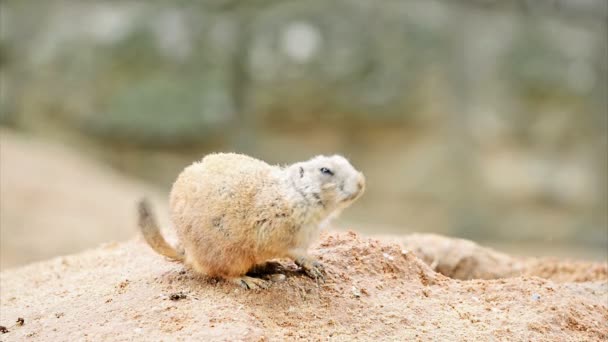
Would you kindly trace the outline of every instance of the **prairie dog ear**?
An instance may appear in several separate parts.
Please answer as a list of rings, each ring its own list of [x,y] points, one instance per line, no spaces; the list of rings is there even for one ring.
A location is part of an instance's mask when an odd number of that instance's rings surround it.
[[[303,167],[301,166],[299,166],[298,169],[298,173],[300,178],[303,178],[304,176],[305,171]]]
[[[295,179],[303,178],[304,176],[305,170],[302,164],[303,163],[296,163],[289,166],[288,166],[287,170],[286,170],[290,177],[292,177]]]

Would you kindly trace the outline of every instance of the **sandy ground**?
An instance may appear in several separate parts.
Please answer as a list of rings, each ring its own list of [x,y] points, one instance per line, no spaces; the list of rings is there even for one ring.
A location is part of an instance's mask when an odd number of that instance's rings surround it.
[[[376,236],[381,240],[390,243],[398,242],[404,249],[412,251],[435,271],[452,278],[461,280],[510,278],[524,275],[540,277],[560,282],[582,282],[604,280],[608,279],[606,263],[596,263],[577,260],[561,259],[553,257],[528,257],[512,256],[478,244],[472,241],[433,234],[410,234],[399,236]]]
[[[247,341],[300,340],[503,340],[592,341],[608,339],[608,268],[606,264],[548,258],[527,258],[515,257],[480,246],[470,241],[429,234],[368,238],[345,232],[326,233],[312,251],[325,264],[328,271],[327,283],[320,285],[296,272],[287,273],[287,278],[264,291],[247,291],[222,282],[197,276],[182,266],[155,255],[139,238],[122,243],[110,243],[80,254],[56,258],[19,268],[8,268],[58,255],[73,253],[109,240],[128,240],[135,232],[134,202],[143,194],[151,194],[159,213],[167,204],[146,186],[129,179],[65,146],[54,145],[4,130],[0,130],[0,324],[0,341],[31,340],[65,341],[86,340],[243,340]]]
[[[428,265],[419,258],[445,247],[445,242],[429,249],[411,244],[404,249],[405,242],[385,237],[378,239],[363,237],[351,232],[325,233],[311,252],[324,263],[328,272],[327,282],[319,285],[298,273],[289,273],[284,281],[274,283],[270,289],[257,291],[245,290],[224,282],[197,276],[180,264],[171,262],[153,253],[140,239],[118,244],[109,244],[81,254],[57,258],[1,273],[0,322],[9,331],[0,335],[2,341],[29,340],[64,341],[186,340],[215,341],[347,340],[408,341],[600,341],[608,339],[608,303],[607,264],[542,261],[543,265],[533,266],[541,260],[515,260],[518,274],[508,278],[485,280],[456,280],[432,270],[451,264],[447,257]],[[469,260],[484,260],[475,256],[479,251],[467,254]],[[460,270],[470,267],[461,262]]]
[[[144,194],[151,196],[156,203],[164,203],[160,196],[145,185],[128,178],[90,158],[74,151],[67,146],[47,142],[4,129],[0,130],[0,269],[22,265],[29,262],[43,260],[59,255],[63,255],[94,247],[103,242],[129,240],[135,233],[135,202]]]

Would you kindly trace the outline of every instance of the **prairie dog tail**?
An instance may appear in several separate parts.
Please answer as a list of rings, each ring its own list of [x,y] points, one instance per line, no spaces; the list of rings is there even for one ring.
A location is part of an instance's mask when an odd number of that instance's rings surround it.
[[[183,252],[169,245],[162,235],[158,226],[153,216],[152,215],[148,199],[144,198],[138,202],[138,225],[143,236],[148,245],[157,253],[174,260],[184,262],[185,256]]]

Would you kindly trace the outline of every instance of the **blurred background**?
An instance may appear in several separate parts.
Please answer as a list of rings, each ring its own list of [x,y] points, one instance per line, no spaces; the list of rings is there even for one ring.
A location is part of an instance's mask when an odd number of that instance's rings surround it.
[[[5,268],[98,246],[101,242],[126,240],[136,234],[134,202],[144,193],[156,199],[157,217],[167,223],[166,196],[176,175],[188,164],[213,151],[237,151],[274,163],[287,164],[319,154],[342,153],[367,175],[367,194],[345,213],[336,226],[373,234],[439,233],[470,239],[511,253],[606,260],[608,251],[608,88],[607,3],[603,0],[516,0],[248,1],[226,0],[188,1],[45,1],[1,0],[0,5],[0,200],[1,268]]]

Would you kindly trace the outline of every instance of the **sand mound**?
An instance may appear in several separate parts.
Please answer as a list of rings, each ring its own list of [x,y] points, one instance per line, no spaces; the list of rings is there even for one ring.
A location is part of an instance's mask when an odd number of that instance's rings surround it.
[[[496,279],[514,277],[523,275],[534,276],[561,282],[608,281],[608,270],[604,264],[566,260],[545,257],[541,258],[514,257],[477,244],[468,240],[447,237],[434,234],[412,234],[404,236],[378,236],[380,240],[390,242],[398,241],[406,250],[411,250],[434,270],[449,277],[462,280],[479,279]]]
[[[608,339],[608,287],[604,276],[584,282],[557,282],[533,276],[522,276],[493,280],[456,280],[435,272],[412,252],[404,251],[400,245],[363,237],[350,233],[326,233],[312,251],[325,265],[328,272],[327,283],[319,285],[304,276],[291,274],[284,280],[263,291],[247,291],[226,283],[196,276],[179,264],[170,262],[156,255],[139,239],[120,244],[109,245],[77,255],[59,258],[2,273],[1,322],[10,331],[0,336],[4,340],[16,340],[30,337],[40,340],[241,340],[254,341],[303,339],[308,340],[351,340],[356,337],[365,340],[526,340],[545,341],[568,340],[598,341]],[[23,324],[16,324],[17,318],[23,318]]]

